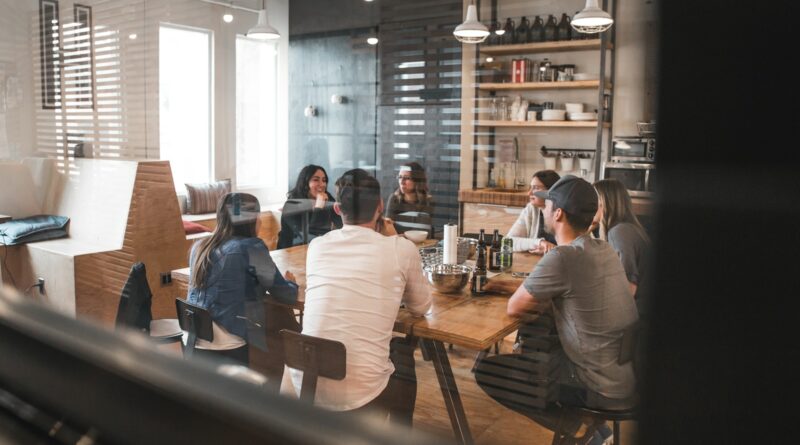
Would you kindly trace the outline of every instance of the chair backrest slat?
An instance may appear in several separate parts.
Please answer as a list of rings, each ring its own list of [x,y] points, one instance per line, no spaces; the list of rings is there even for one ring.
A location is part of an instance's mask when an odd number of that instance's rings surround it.
[[[343,380],[346,375],[346,348],[341,342],[305,335],[284,329],[279,332],[283,338],[285,353],[285,361],[287,366],[304,372],[300,398],[313,404],[316,388],[317,378],[320,376],[336,380]]]

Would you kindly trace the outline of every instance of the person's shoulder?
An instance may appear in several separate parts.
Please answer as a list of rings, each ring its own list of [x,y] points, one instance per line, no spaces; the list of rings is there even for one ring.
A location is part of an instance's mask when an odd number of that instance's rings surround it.
[[[608,237],[610,242],[617,240],[636,240],[641,238],[640,232],[634,224],[626,222],[621,223],[617,224],[608,231]]]

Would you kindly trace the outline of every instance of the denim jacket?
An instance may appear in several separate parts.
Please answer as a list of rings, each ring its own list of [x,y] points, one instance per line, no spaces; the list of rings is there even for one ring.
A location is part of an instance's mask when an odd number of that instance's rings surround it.
[[[284,279],[271,258],[267,247],[261,239],[235,237],[223,243],[211,255],[211,266],[206,288],[189,288],[188,301],[208,310],[214,322],[223,327],[229,332],[250,342],[261,343],[262,338],[249,340],[248,333],[260,335],[265,333],[263,303],[268,291],[271,297],[284,304],[293,304],[297,298],[297,285]],[[194,274],[195,244],[190,257],[190,277]]]

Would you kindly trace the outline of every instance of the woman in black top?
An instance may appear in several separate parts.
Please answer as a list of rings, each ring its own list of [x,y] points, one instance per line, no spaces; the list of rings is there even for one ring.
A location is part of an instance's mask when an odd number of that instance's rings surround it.
[[[425,171],[421,165],[416,162],[410,162],[401,166],[398,176],[399,187],[390,195],[386,207],[385,216],[395,222],[395,226],[398,233],[414,229],[421,229],[420,224],[430,226],[433,212],[433,200],[429,193]],[[410,214],[402,215],[407,212],[420,212],[417,214]]]
[[[289,191],[281,216],[281,230],[279,234],[277,248],[280,249],[303,244],[303,219],[306,214],[308,218],[308,242],[318,236],[323,235],[331,230],[341,228],[342,224],[341,217],[334,212],[333,205],[336,199],[327,191],[328,177],[323,167],[311,164],[304,167],[299,174],[294,188]]]

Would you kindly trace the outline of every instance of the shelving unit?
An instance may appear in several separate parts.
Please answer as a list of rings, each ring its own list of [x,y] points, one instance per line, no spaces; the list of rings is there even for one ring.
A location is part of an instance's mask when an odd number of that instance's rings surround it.
[[[541,53],[586,52],[599,53],[599,67],[597,79],[554,82],[531,82],[517,83],[479,82],[475,82],[475,98],[484,97],[493,97],[498,92],[541,92],[552,91],[554,95],[560,92],[574,90],[597,90],[596,102],[593,107],[597,109],[597,121],[499,121],[487,120],[476,110],[473,125],[487,129],[475,133],[475,145],[481,147],[493,147],[495,137],[504,129],[546,128],[585,131],[595,130],[594,158],[593,163],[595,180],[599,179],[604,146],[610,146],[611,142],[612,126],[610,118],[613,108],[615,26],[593,39],[544,42],[488,46],[478,45],[478,60],[483,60],[488,57],[518,56]],[[615,17],[616,1],[603,1],[603,8]],[[473,188],[476,187],[478,170],[473,168]],[[478,155],[476,151],[473,155],[473,166],[478,163]],[[580,151],[593,151],[590,145]],[[493,167],[493,162],[489,160],[489,168]],[[604,110],[606,95],[608,102]],[[609,9],[608,3],[613,3]]]
[[[483,127],[513,127],[517,128],[524,127],[551,127],[574,128],[598,128],[598,121],[502,121],[480,120],[476,122],[476,126]],[[610,128],[610,123],[607,122],[603,123],[603,128]]]
[[[536,90],[559,89],[592,89],[599,88],[600,84],[600,80],[584,80],[582,81],[568,81],[546,82],[502,83],[479,83],[477,87],[480,90],[490,91],[509,90]],[[606,89],[611,89],[611,83],[606,81]]]

